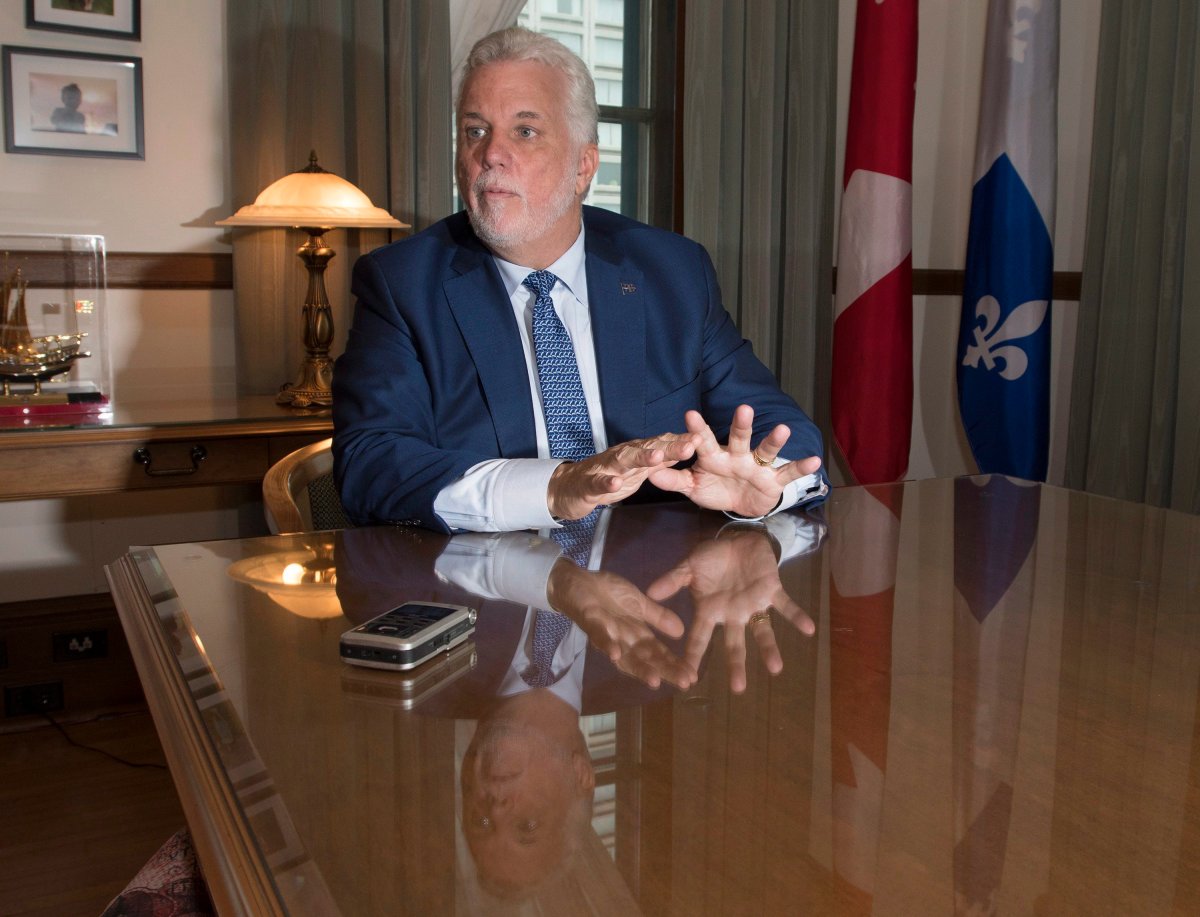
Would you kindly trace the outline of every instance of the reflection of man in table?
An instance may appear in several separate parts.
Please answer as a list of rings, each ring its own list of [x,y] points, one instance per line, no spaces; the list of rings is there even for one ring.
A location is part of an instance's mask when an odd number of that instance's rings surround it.
[[[54,110],[50,118],[51,124],[56,131],[86,133],[86,120],[84,114],[78,110],[82,101],[82,92],[77,83],[70,83],[63,87],[60,94],[63,105]]]
[[[579,725],[579,712],[546,689],[535,689],[502,699],[478,724],[463,761],[460,778],[463,798],[462,828],[484,890],[501,898],[511,898],[539,885],[573,858],[584,842],[590,825],[595,776],[589,751]]]
[[[811,634],[812,622],[781,586],[778,565],[818,547],[825,528],[817,518],[783,513],[761,525],[727,525],[728,520],[682,504],[614,508],[601,512],[586,551],[574,557],[545,533],[467,533],[450,538],[410,528],[366,528],[341,531],[336,549],[339,599],[350,620],[362,621],[405,599],[425,599],[477,606],[476,668],[424,699],[416,709],[425,715],[479,720],[459,772],[462,795],[461,828],[486,905],[532,896],[552,911],[590,882],[587,892],[627,904],[628,891],[610,875],[612,867],[590,825],[595,777],[579,716],[652,702],[694,681],[716,626],[724,628],[732,691],[745,689],[745,648],[752,633],[769,672],[782,668],[769,617]],[[693,630],[684,644],[686,618]]]

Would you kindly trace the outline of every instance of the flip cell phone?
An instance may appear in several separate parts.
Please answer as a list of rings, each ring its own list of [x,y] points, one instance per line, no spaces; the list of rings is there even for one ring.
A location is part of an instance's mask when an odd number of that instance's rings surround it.
[[[407,602],[342,634],[339,644],[341,658],[350,664],[374,668],[400,670],[411,670],[440,652],[448,651],[464,642],[474,630],[477,613],[474,608],[435,602]]]

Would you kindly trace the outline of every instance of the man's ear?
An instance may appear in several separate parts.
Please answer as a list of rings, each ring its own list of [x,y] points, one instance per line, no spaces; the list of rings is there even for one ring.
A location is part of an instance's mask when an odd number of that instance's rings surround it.
[[[585,194],[598,168],[599,160],[598,146],[592,142],[582,145],[579,156],[579,166],[576,179],[576,191],[577,195]]]
[[[587,754],[577,751],[572,753],[572,763],[579,791],[583,793],[589,793],[593,791],[595,786],[595,772],[590,758]]]

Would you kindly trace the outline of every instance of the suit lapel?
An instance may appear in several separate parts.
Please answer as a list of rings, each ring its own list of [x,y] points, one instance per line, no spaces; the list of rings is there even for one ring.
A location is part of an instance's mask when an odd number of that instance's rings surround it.
[[[490,256],[478,250],[462,248],[452,264],[457,273],[443,282],[443,289],[480,379],[493,424],[502,457],[537,457],[533,410],[523,349],[511,305]]]
[[[642,291],[642,274],[621,258],[610,237],[589,226],[585,237],[588,296],[606,431],[610,445],[646,435],[644,385],[645,376],[646,330],[645,304]]]

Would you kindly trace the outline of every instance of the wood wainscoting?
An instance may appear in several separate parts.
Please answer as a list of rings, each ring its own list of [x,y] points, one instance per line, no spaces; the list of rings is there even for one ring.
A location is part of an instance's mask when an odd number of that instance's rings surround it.
[[[232,289],[232,255],[228,253],[108,252],[106,256],[106,284],[109,289]],[[33,289],[62,287],[64,278],[72,276],[71,260],[62,252],[41,252],[19,251],[12,253],[21,259],[26,280]]]
[[[165,289],[233,289],[232,253],[109,252],[106,257],[107,283],[108,288]],[[913,270],[914,295],[962,295],[964,274],[963,270],[922,268]],[[22,252],[17,254],[31,258],[27,278],[33,288],[58,286],[69,271],[66,260],[61,253]],[[1056,301],[1078,301],[1080,296],[1081,272],[1055,272],[1054,277],[1053,296]],[[836,290],[836,268],[833,268],[833,282]]]

